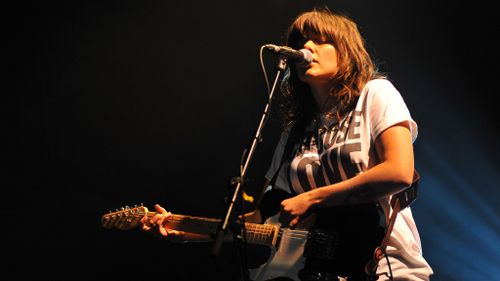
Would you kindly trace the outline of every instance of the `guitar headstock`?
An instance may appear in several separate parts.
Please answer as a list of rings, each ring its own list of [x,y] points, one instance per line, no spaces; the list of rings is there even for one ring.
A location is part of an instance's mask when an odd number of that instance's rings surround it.
[[[101,223],[104,228],[109,229],[116,228],[122,230],[129,230],[137,227],[140,223],[141,218],[148,214],[148,208],[142,206],[136,206],[132,208],[128,206],[120,208],[115,211],[111,211],[107,214],[103,215],[101,219]]]

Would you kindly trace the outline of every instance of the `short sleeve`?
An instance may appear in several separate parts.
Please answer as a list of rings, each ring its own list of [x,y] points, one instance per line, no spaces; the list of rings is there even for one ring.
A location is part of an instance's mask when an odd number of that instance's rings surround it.
[[[416,139],[418,134],[418,126],[411,116],[408,108],[399,92],[390,81],[382,79],[378,79],[370,82],[367,86],[367,97],[372,139],[376,139],[383,131],[392,126],[401,122],[408,121],[413,143]]]

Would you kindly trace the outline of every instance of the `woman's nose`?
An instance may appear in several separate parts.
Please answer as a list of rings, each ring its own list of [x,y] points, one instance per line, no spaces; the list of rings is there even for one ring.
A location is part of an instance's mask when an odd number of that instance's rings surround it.
[[[313,51],[313,49],[315,45],[313,41],[312,40],[308,40],[308,41],[304,43],[304,48],[309,50],[312,51]]]

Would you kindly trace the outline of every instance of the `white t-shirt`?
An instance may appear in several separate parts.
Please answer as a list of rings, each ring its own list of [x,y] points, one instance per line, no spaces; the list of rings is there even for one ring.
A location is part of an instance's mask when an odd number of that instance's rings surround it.
[[[386,79],[376,79],[367,83],[359,98],[355,108],[339,123],[326,119],[321,122],[319,126],[311,123],[306,130],[312,132],[304,142],[294,148],[295,154],[291,161],[283,164],[277,176],[274,187],[290,192],[299,193],[345,180],[363,172],[380,163],[375,150],[374,140],[386,129],[398,123],[408,121],[413,141],[417,138],[417,125],[411,117],[408,109],[402,97],[395,87]],[[419,235],[409,207],[399,213],[386,250],[389,258],[394,280],[428,280],[433,271],[423,257]],[[275,151],[271,165],[266,175],[267,180],[271,180],[280,164],[288,136],[288,132],[284,132]],[[391,211],[389,196],[379,201],[388,222]],[[381,259],[377,272],[389,272],[386,260]],[[383,275],[378,280],[386,280]]]

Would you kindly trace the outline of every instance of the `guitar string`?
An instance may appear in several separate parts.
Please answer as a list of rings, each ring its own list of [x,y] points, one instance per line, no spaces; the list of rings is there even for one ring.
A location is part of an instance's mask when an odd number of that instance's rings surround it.
[[[262,224],[245,223],[246,227],[252,231],[251,235],[257,240],[261,240],[262,241],[268,239],[269,236],[272,235],[276,228],[275,226]],[[188,220],[196,221],[201,223],[206,222],[212,223],[213,222],[220,222],[220,220],[200,217],[187,216],[179,215],[174,215],[167,221],[174,223],[181,223]],[[109,221],[109,219],[120,219],[121,223],[123,219],[127,219],[133,216],[134,217],[137,218],[137,213],[134,213],[133,210],[128,212],[118,212],[109,214],[104,216],[104,220]],[[157,214],[156,212],[147,212],[145,216],[152,217]],[[281,235],[281,231],[279,231],[278,235]],[[132,216],[128,216],[131,214]]]

